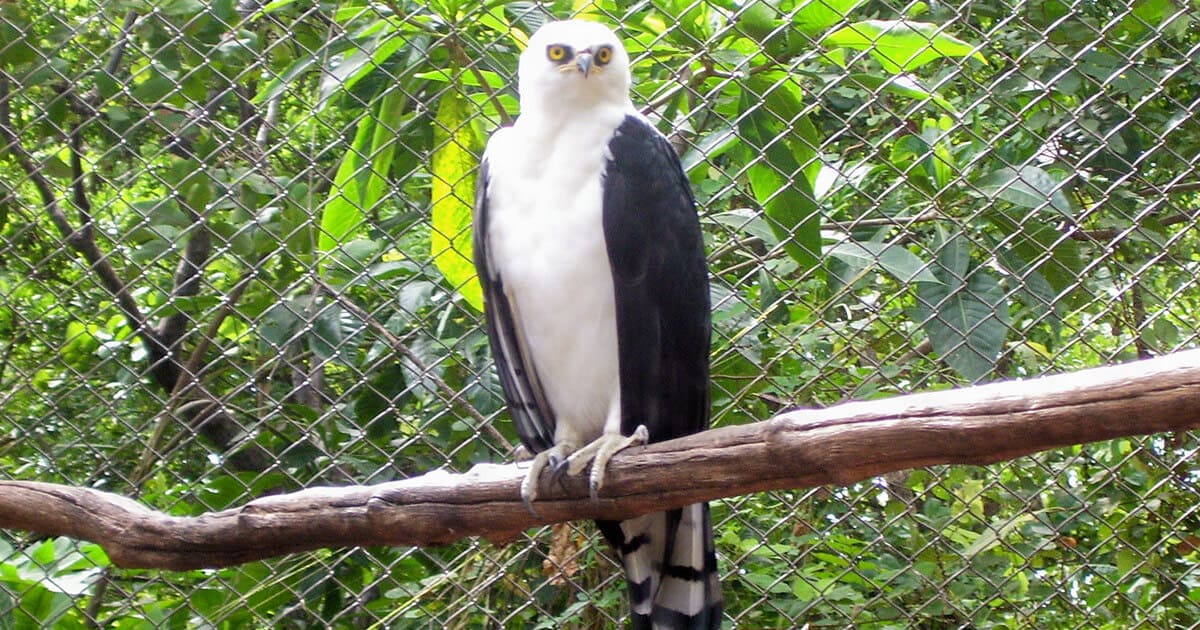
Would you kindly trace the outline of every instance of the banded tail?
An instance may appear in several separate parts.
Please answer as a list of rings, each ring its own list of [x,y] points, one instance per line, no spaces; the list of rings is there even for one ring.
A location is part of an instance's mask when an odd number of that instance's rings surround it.
[[[713,532],[708,503],[698,503],[679,509],[650,514],[626,521],[598,521],[601,531],[619,554],[626,572],[632,613],[632,628],[662,630],[718,629],[721,625],[723,602],[717,570]]]

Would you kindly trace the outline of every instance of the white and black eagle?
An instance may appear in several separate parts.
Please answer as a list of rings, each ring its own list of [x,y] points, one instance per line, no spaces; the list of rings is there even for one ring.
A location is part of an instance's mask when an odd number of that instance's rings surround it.
[[[474,257],[484,291],[490,342],[510,411],[524,446],[536,455],[521,492],[527,503],[535,499],[541,472],[549,466],[554,476],[588,469],[593,493],[601,487],[608,458],[628,445],[671,439],[708,428],[710,315],[707,267],[695,202],[679,160],[665,137],[636,111],[630,99],[630,60],[619,39],[605,25],[576,20],[546,24],[533,35],[519,62],[520,117],[512,126],[498,130],[488,143],[476,190]],[[718,628],[723,608],[708,504],[698,504],[619,522],[599,522],[600,529],[621,556],[628,580],[634,628]]]

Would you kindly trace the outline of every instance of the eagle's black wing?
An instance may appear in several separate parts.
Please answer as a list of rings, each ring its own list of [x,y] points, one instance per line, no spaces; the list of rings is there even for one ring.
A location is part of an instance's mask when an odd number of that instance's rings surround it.
[[[640,117],[628,116],[610,140],[603,192],[603,228],[614,281],[623,433],[628,436],[639,424],[647,427],[650,441],[661,441],[704,430],[709,424],[709,352],[711,323],[708,278],[702,234],[693,196],[680,162],[666,138]],[[624,522],[599,522],[600,529],[621,554],[629,581],[634,627],[719,628],[723,603],[718,578],[711,520],[707,504],[697,504]]]
[[[488,247],[488,199],[489,172],[486,158],[479,170],[476,187],[473,228],[473,257],[483,291],[490,346],[507,402],[518,434],[529,453],[536,453],[550,448],[554,442],[555,418],[530,357],[519,326],[518,317],[504,290],[503,280],[490,258]]]
[[[651,442],[670,439],[706,429],[709,421],[709,377],[710,305],[707,269],[702,234],[690,186],[669,141],[644,120],[630,116],[618,129],[609,144],[611,159],[607,164],[603,204],[604,231],[613,276],[618,335],[623,434],[629,434],[639,425],[646,425]]]

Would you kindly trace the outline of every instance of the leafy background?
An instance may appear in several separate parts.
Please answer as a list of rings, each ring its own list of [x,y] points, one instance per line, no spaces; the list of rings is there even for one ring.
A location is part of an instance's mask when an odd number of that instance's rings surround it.
[[[468,249],[474,170],[487,134],[517,114],[513,70],[527,35],[549,16],[581,15],[617,26],[635,60],[635,101],[679,150],[702,208],[714,291],[714,422],[721,426],[764,419],[779,410],[1054,373],[1168,353],[1196,345],[1198,91],[1196,6],[1170,0],[978,2],[862,0],[565,3],[26,0],[0,4],[0,478],[53,481],[117,491],[178,516],[225,508],[263,494],[323,484],[371,483],[510,458],[514,440],[487,352]],[[1196,438],[1182,433],[1064,449],[993,466],[910,470],[846,487],[755,494],[714,503],[729,624],[741,627],[1174,628],[1200,625]],[[472,540],[440,549],[379,548],[319,551],[221,570],[178,572],[116,570],[95,544],[0,533],[0,627],[598,627],[625,615],[623,580],[588,523],[532,531],[506,547]]]

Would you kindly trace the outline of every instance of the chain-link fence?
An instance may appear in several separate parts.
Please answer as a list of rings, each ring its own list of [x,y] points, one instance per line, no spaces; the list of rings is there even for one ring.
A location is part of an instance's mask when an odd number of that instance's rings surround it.
[[[1197,346],[1197,230],[1200,72],[1195,7],[1170,0],[934,3],[854,0],[600,3],[196,2],[0,1],[0,475],[114,490],[180,516],[237,505],[259,495],[322,484],[371,483],[510,458],[514,436],[490,362],[468,250],[474,171],[487,134],[516,115],[515,62],[527,35],[549,16],[583,15],[615,26],[634,59],[635,102],[678,148],[700,204],[712,271],[714,425],[759,421],[788,406],[813,406],[1090,367]],[[713,506],[728,623],[738,627],[1175,628],[1200,626],[1200,524],[1193,435],[1171,435],[1063,449],[984,468],[915,469],[847,487],[766,493],[720,501]],[[371,548],[320,551],[220,570],[173,572],[115,570],[96,545],[9,532],[0,536],[0,627],[608,627],[627,615],[623,577],[589,523],[531,531],[505,547],[474,540],[439,549]]]

